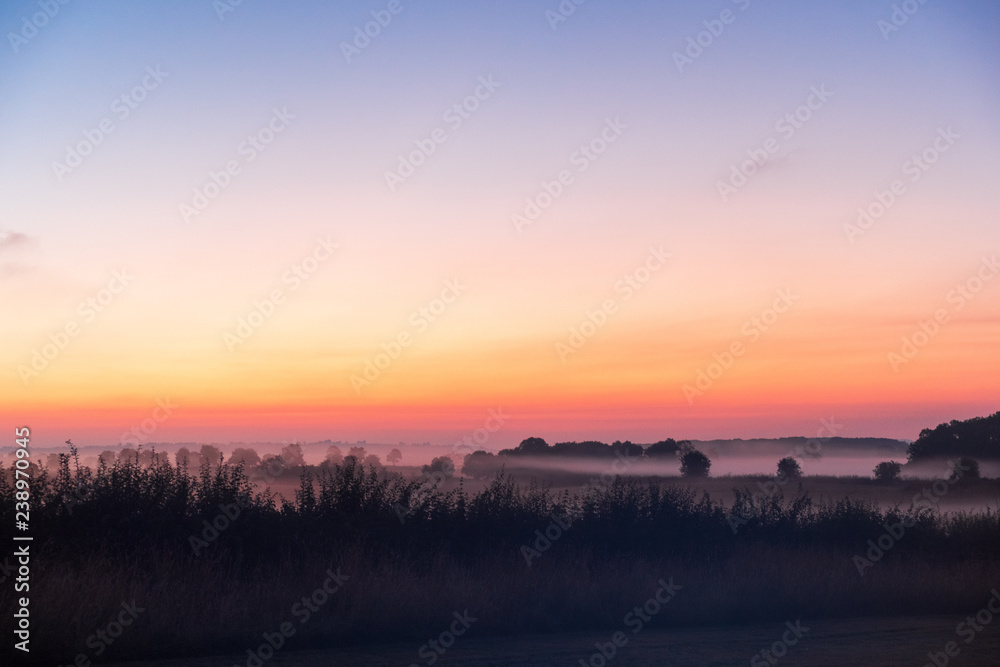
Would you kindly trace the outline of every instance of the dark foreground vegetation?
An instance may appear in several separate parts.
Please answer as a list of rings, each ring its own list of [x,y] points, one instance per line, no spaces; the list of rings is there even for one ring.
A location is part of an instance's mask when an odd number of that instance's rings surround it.
[[[816,502],[787,490],[737,490],[729,507],[688,490],[618,478],[597,479],[574,492],[553,493],[536,485],[520,486],[502,472],[479,493],[467,494],[461,485],[449,491],[347,458],[343,464],[301,469],[299,491],[288,501],[256,488],[242,465],[203,465],[196,472],[156,457],[146,464],[125,460],[91,470],[63,455],[56,470],[40,472],[31,487],[33,660],[67,665],[156,656],[243,652],[245,664],[255,665],[254,652],[285,623],[293,631],[281,644],[292,649],[412,639],[416,663],[418,647],[448,628],[458,612],[476,618],[469,631],[478,635],[622,628],[623,615],[655,594],[662,580],[680,588],[650,623],[662,627],[881,615],[962,614],[980,607],[1000,580],[1000,518],[996,512],[940,515],[930,503],[886,509],[861,501]],[[6,534],[14,524],[14,491],[8,471],[0,477],[0,524]],[[9,620],[16,605],[11,586],[1,588],[0,613]],[[130,623],[113,639],[105,632],[128,607]]]

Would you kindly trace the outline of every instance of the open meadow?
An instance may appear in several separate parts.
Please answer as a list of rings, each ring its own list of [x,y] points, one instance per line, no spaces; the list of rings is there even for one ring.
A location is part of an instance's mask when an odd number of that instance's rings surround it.
[[[555,664],[613,650],[628,664],[731,664],[735,651],[760,643],[798,656],[787,664],[823,664],[840,656],[903,655],[899,646],[934,630],[944,647],[962,619],[988,607],[1000,574],[1000,480],[993,478],[863,478],[752,476],[618,476],[511,466],[488,478],[466,478],[453,470],[394,470],[346,457],[339,463],[288,467],[264,476],[239,464],[203,462],[197,471],[156,454],[145,466],[132,458],[91,469],[64,455],[58,468],[38,474],[33,522],[47,538],[35,551],[33,596],[42,640],[35,653],[59,664],[164,657],[241,665],[276,664],[390,664],[396,654],[417,664],[443,656],[455,643],[454,664]],[[810,631],[796,650],[781,645],[785,625],[805,619]],[[97,634],[127,617],[129,628],[120,638]],[[979,659],[996,640],[993,626],[975,647]],[[825,648],[846,633],[854,654]],[[0,609],[13,614],[14,597],[2,594]],[[13,495],[12,476],[7,475],[0,496]]]

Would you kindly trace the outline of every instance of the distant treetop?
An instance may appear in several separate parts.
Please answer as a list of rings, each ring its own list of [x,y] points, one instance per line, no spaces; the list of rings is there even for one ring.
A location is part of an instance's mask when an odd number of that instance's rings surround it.
[[[560,442],[550,446],[543,438],[531,437],[524,440],[515,448],[501,450],[498,456],[505,457],[530,456],[554,456],[588,458],[612,458],[618,455],[636,458],[644,455],[651,458],[667,458],[674,459],[693,448],[690,442],[685,440],[679,441],[668,439],[646,446],[627,441],[616,440],[611,444],[598,441]]]
[[[965,456],[981,459],[1000,459],[1000,411],[987,417],[977,417],[963,421],[953,420],[949,423],[939,424],[936,428],[922,430],[917,440],[908,447],[907,453],[910,461],[915,461],[936,458],[953,458]]]

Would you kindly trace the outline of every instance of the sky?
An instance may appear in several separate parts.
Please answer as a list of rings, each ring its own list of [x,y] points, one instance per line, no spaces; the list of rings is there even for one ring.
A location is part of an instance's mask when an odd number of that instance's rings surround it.
[[[448,443],[492,424],[484,448],[507,447],[531,435],[558,440],[813,436],[826,418],[843,425],[838,435],[915,438],[924,426],[995,412],[1000,404],[1000,236],[995,195],[1000,169],[1000,7],[991,2],[783,2],[756,0],[689,2],[324,2],[14,2],[0,7],[0,418],[6,430],[28,425],[39,443],[114,444],[140,424],[142,442],[352,440]]]

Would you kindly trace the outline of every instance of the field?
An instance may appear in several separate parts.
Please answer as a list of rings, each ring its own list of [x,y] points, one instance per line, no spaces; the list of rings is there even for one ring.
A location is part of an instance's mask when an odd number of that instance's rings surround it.
[[[997,479],[905,480],[878,483],[860,478],[807,477],[781,484],[765,476],[697,479],[618,477],[516,470],[477,480],[409,476],[349,460],[340,465],[307,466],[253,483],[242,465],[204,465],[196,473],[159,459],[147,465],[126,460],[92,470],[63,459],[58,469],[44,472],[36,479],[33,524],[45,540],[35,545],[32,590],[37,653],[60,664],[121,660],[215,656],[212,664],[281,664],[289,659],[375,663],[360,650],[417,664],[531,664],[535,661],[590,659],[595,641],[609,642],[622,631],[616,664],[662,664],[664,652],[676,650],[675,664],[730,664],[782,639],[784,624],[802,621],[810,630],[797,658],[840,655],[817,647],[850,633],[862,654],[876,649],[871,628],[881,628],[917,657],[951,640],[961,619],[984,609],[1000,579],[1000,514],[991,509],[1000,487]],[[450,631],[446,652],[420,647]],[[0,596],[1,613],[12,613],[14,598],[5,590]],[[974,512],[943,511],[945,501],[978,509]],[[513,652],[509,661],[491,663],[500,647]],[[121,634],[106,643],[98,633],[114,628]],[[13,492],[8,480],[0,488],[6,502]],[[125,613],[128,628],[114,626]]]
[[[955,618],[944,616],[923,617],[873,618],[805,622],[808,632],[780,658],[780,665],[811,667],[842,667],[846,665],[878,665],[884,667],[910,667],[928,662],[928,653],[940,653],[947,641],[954,641]],[[623,667],[651,665],[705,667],[730,667],[736,664],[747,664],[787,629],[782,623],[704,628],[650,629],[632,637],[613,657],[613,664]],[[608,633],[590,632],[508,638],[468,636],[450,650],[443,663],[473,667],[547,667],[553,665],[578,665],[595,653],[594,643],[607,643]],[[374,647],[311,651],[281,650],[266,664],[278,666],[319,667],[388,666],[409,664],[416,659],[416,645],[403,643]],[[1000,629],[989,627],[969,644],[962,643],[953,664],[971,667],[993,667],[1000,652]],[[130,662],[121,667],[213,667],[241,663],[241,656],[235,655],[219,658]]]

